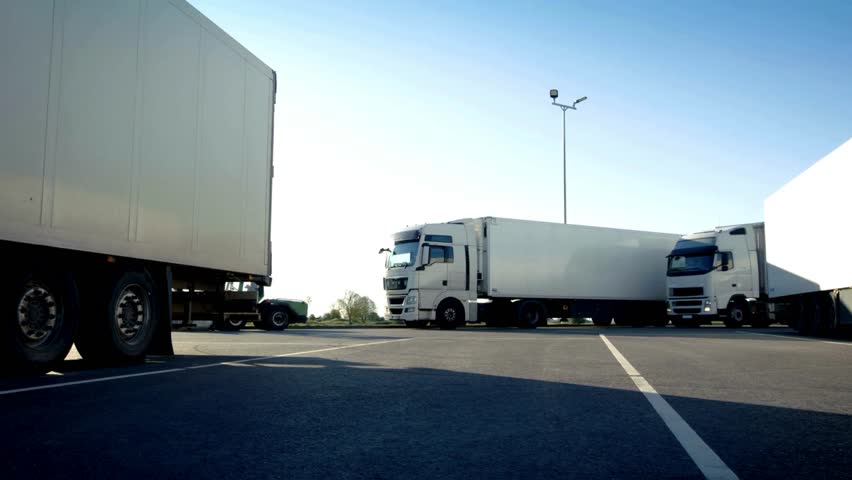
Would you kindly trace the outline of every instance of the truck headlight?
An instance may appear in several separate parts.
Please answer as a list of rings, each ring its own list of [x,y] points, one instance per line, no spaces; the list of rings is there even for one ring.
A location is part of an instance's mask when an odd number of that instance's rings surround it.
[[[411,291],[405,299],[404,304],[407,305],[416,305],[417,303],[417,295],[416,291]]]
[[[709,300],[705,300],[704,305],[704,312],[710,312],[713,304],[711,300],[707,299]]]

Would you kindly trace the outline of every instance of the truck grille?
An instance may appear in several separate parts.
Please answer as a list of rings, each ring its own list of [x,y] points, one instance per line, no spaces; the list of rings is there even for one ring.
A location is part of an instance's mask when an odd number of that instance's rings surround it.
[[[688,287],[684,288],[672,288],[670,293],[671,293],[670,297],[681,297],[696,296],[700,296],[704,294],[703,287]]]
[[[390,307],[392,308],[389,308],[391,314],[395,315],[399,315],[402,314],[403,310],[400,306],[400,308],[396,308]]]
[[[673,306],[677,307],[684,306],[701,306],[703,302],[699,299],[700,300],[684,300],[674,301],[672,302]]]
[[[675,308],[673,309],[673,313],[678,314],[696,314],[701,313],[701,308],[699,307],[691,307],[689,308]]]
[[[695,300],[675,300],[670,302],[671,304],[672,312],[676,314],[697,314],[702,312],[703,299],[697,299]]]
[[[402,305],[406,297],[402,296],[398,296],[400,297],[388,297],[388,304],[391,305]]]
[[[396,278],[387,278],[383,279],[384,287],[385,290],[403,290],[407,288],[407,277],[400,277]]]

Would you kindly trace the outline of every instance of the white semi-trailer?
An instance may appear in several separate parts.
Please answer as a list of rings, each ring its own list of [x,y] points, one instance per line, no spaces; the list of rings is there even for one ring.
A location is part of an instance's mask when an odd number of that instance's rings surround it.
[[[0,298],[0,355],[6,368],[43,370],[65,357],[73,341],[83,358],[104,361],[140,359],[147,353],[170,353],[170,321],[174,293],[222,298],[225,282],[247,280],[263,285],[270,283],[270,222],[273,121],[276,73],[184,0],[79,0],[53,1],[11,0],[0,3],[0,115],[0,248],[3,258]]]
[[[678,236],[669,234],[486,217],[436,224],[426,224],[395,233],[393,249],[388,249],[384,287],[386,291],[390,318],[404,321],[408,326],[423,327],[432,322],[445,329],[483,320],[488,325],[513,324],[526,329],[546,325],[547,318],[591,317],[596,325],[624,324],[635,325],[666,325],[665,308],[665,268],[661,261],[671,250]]]
[[[852,138],[765,199],[764,207],[767,241],[768,295],[770,299],[769,311],[772,318],[788,324],[804,334],[828,334],[840,328],[852,325],[852,251],[849,246],[852,235],[852,224],[845,214],[852,201],[852,189],[848,186],[852,180]]]
[[[767,198],[764,205],[765,222],[723,227],[682,237],[668,257],[667,285],[668,289],[668,313],[674,324],[680,326],[695,326],[719,317],[730,327],[746,326],[763,327],[774,321],[786,323],[805,334],[827,334],[852,323],[852,256],[847,246],[852,228],[842,217],[843,207],[852,204],[852,191],[847,187],[852,175],[852,138]]]

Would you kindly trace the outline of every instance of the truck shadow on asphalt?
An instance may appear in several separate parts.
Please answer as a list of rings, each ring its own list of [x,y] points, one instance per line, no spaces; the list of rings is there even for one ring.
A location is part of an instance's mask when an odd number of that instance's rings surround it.
[[[509,334],[528,335],[582,335],[597,336],[602,334],[610,336],[651,337],[691,338],[705,338],[739,340],[775,340],[812,341],[826,340],[852,344],[852,330],[842,330],[830,337],[802,336],[791,328],[779,326],[764,328],[746,328],[730,329],[718,326],[688,328],[664,327],[604,327],[582,326],[550,326],[534,329],[519,329],[513,328],[467,327],[453,331],[458,333],[465,332],[500,332]]]
[[[130,368],[96,371],[98,379],[118,373],[122,379],[0,396],[0,417],[7,432],[15,432],[14,447],[1,450],[0,459],[5,478],[65,477],[152,478],[430,478],[704,478],[645,399],[625,377],[620,388],[574,384],[429,368],[404,368],[310,357],[272,358],[240,363],[247,357],[229,356],[152,357],[149,363]],[[740,478],[838,478],[852,474],[852,419],[849,415],[668,395],[664,397]],[[215,363],[222,365],[150,375],[131,375]],[[74,378],[76,363],[64,381],[86,380]]]
[[[287,337],[336,338],[341,339],[376,340],[385,340],[398,339],[405,336],[407,329],[403,327],[388,327],[387,331],[396,331],[400,335],[393,336],[387,335],[383,335],[380,328],[360,329],[347,329],[335,330],[323,328],[316,329],[308,328],[298,328],[275,332],[247,329],[239,331],[204,331],[203,333],[212,334],[216,336],[233,337],[254,333],[264,338],[270,337],[279,340],[282,336]],[[182,334],[202,333],[201,332],[186,331]]]

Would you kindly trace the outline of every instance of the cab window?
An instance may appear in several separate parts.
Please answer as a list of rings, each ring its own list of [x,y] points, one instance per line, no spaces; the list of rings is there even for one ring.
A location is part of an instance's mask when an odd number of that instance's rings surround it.
[[[445,246],[430,246],[430,259],[429,263],[453,263],[454,261],[453,247]]]

